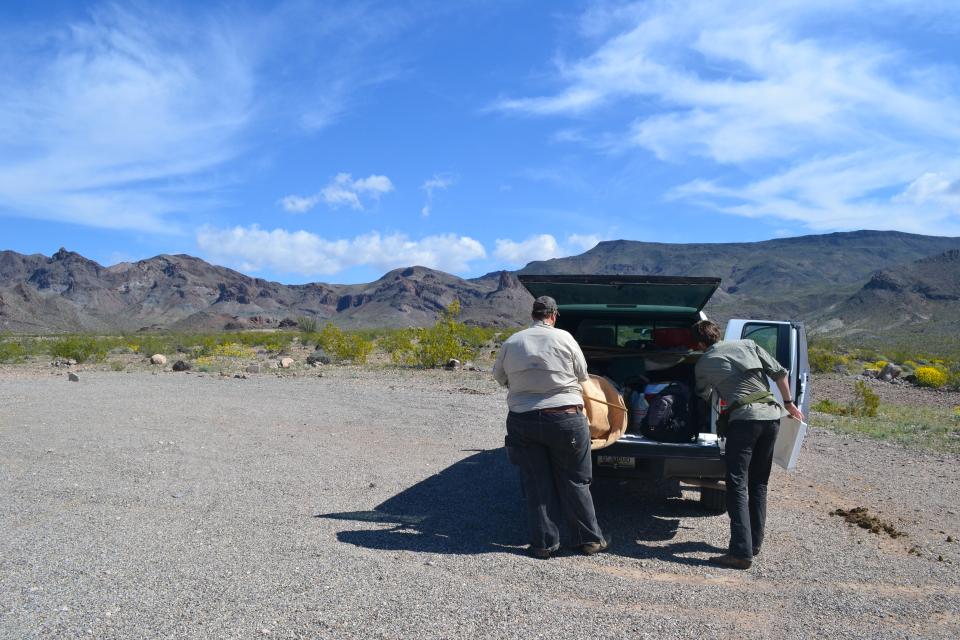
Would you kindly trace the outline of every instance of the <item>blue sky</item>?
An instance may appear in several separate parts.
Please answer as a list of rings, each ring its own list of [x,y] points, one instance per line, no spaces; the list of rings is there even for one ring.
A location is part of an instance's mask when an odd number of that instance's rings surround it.
[[[414,2],[162,3],[37,2],[0,4],[0,248],[49,255],[62,245],[107,265],[167,253],[187,253],[255,275],[288,283],[371,281],[393,267],[421,264],[469,277],[543,258],[580,253],[604,238],[678,243],[741,241],[868,228],[960,237],[960,63],[957,44],[960,4],[934,1],[625,2],[425,1]]]

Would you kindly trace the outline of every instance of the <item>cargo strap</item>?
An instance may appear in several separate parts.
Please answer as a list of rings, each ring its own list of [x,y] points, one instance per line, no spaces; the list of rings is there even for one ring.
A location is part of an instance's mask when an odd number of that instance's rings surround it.
[[[627,411],[626,407],[616,404],[609,403],[602,400],[597,399],[587,396],[585,393],[583,396],[585,401],[591,401],[596,402],[615,408],[619,409],[625,412]]]

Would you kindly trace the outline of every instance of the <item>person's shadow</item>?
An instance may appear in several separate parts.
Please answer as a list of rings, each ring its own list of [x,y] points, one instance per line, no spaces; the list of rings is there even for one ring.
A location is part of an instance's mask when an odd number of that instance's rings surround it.
[[[527,541],[526,511],[518,473],[508,461],[503,447],[478,452],[423,480],[367,511],[315,514],[319,518],[377,523],[369,529],[340,531],[337,535],[338,541],[371,549],[412,551],[451,554],[476,554],[492,552],[524,553]],[[681,518],[713,516],[695,503],[677,497],[676,485],[649,491],[636,484],[597,479],[593,491],[598,519],[605,534],[612,539],[610,553],[639,558],[654,558],[690,564],[702,564],[701,560],[686,557],[687,553],[725,551],[704,543],[661,544],[674,538],[681,525]]]

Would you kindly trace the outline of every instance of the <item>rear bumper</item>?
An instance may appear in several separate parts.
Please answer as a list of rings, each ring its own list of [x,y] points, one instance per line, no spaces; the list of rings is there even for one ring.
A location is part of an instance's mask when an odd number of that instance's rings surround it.
[[[595,476],[644,479],[695,478],[706,480],[722,480],[725,476],[725,462],[722,451],[716,444],[675,444],[654,442],[638,436],[628,434],[613,444],[593,452],[593,471]],[[632,459],[631,465],[627,459]]]

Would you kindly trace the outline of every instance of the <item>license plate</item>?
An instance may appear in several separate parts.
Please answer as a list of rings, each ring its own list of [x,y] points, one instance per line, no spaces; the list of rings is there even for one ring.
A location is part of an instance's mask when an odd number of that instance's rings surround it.
[[[616,468],[636,468],[636,459],[629,456],[613,456],[599,455],[597,458],[598,465]]]

